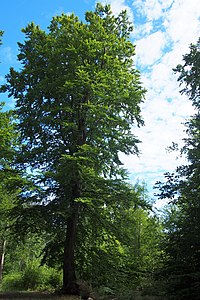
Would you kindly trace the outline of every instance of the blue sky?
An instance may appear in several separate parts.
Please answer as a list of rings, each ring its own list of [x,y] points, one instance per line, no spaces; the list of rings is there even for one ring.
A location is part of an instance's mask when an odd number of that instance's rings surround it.
[[[146,126],[139,129],[133,127],[133,132],[139,137],[142,142],[140,145],[141,154],[139,158],[132,156],[122,156],[123,161],[130,174],[130,179],[134,182],[138,180],[146,182],[150,193],[152,193],[152,187],[157,180],[162,180],[164,172],[173,171],[176,166],[184,162],[184,157],[177,157],[177,153],[167,153],[166,148],[172,144],[172,141],[177,142],[181,145],[184,137],[184,128],[183,124],[188,117],[193,114],[193,110],[186,96],[180,95],[176,76],[171,70],[179,63],[181,63],[182,55],[187,53],[189,44],[195,43],[200,35],[200,0],[109,0],[114,14],[118,14],[123,9],[127,10],[131,21],[133,22],[135,30],[131,38],[136,45],[136,50],[135,63],[137,67],[141,72],[142,81],[144,85],[148,90],[145,103],[142,106],[142,113]],[[4,76],[8,72],[10,65],[16,68],[20,67],[16,59],[17,51],[17,42],[23,40],[22,28],[32,21],[46,29],[52,17],[58,14],[74,12],[79,18],[83,20],[85,11],[95,9],[95,0],[8,0],[1,3],[0,22],[0,29],[4,31],[3,44],[0,49],[0,84],[4,83]],[[1,95],[0,100],[7,101],[7,107],[13,107],[14,100]],[[98,1],[104,3],[107,1]]]

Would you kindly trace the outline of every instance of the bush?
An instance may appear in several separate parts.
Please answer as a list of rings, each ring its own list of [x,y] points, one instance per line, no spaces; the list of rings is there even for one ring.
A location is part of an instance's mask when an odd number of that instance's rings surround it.
[[[62,283],[62,276],[61,272],[54,269],[48,269],[48,272],[46,282],[49,286],[55,289],[59,287],[61,287]]]
[[[24,271],[17,273],[8,274],[3,277],[2,286],[2,290],[5,291],[13,291],[32,290],[30,291],[39,290],[47,290],[51,291],[61,286],[61,272],[57,271],[54,269],[48,268],[44,266],[43,267],[30,265],[26,267]]]
[[[42,280],[42,271],[39,267],[27,266],[23,272],[22,275],[23,289],[26,290],[33,290],[37,289],[37,288],[40,284]]]
[[[23,289],[23,287],[22,274],[18,273],[11,273],[13,274],[8,274],[3,277],[1,289],[4,291],[19,291]]]

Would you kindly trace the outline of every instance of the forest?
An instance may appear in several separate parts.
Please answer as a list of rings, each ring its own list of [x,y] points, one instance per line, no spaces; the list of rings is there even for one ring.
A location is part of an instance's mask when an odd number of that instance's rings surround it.
[[[12,66],[6,77],[6,83],[0,87],[1,92],[15,99],[15,109],[5,110],[5,103],[0,103],[0,298],[4,300],[9,293],[16,293],[20,299],[25,297],[26,293],[36,292],[49,298],[60,299],[120,300],[159,299],[191,300],[200,299],[200,114],[200,38],[196,43],[190,45],[189,52],[184,55],[182,63],[176,66],[173,71],[177,74],[181,94],[185,94],[192,103],[196,113],[185,123],[187,136],[184,140],[184,146],[179,149],[175,140],[172,149],[187,158],[187,163],[176,168],[173,173],[166,173],[164,182],[157,181],[155,188],[155,197],[168,203],[161,214],[156,213],[144,183],[131,184],[128,173],[120,159],[120,153],[138,155],[140,138],[134,135],[134,127],[145,126],[142,116],[141,104],[145,101],[146,90],[141,81],[140,73],[134,65],[135,46],[129,38],[133,28],[125,10],[117,16],[112,14],[110,5],[97,4],[95,10],[85,12],[85,23],[73,14],[65,14],[54,16],[46,32],[33,23],[28,24],[22,31],[25,37],[23,43],[18,43],[19,50],[18,59],[21,67],[16,71]],[[0,44],[3,44],[3,31],[0,31]]]

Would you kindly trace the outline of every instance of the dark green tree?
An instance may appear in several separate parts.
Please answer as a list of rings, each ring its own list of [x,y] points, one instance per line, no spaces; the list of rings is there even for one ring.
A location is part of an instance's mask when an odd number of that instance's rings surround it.
[[[15,154],[15,148],[17,144],[17,133],[15,129],[14,115],[12,111],[3,111],[3,102],[0,105],[0,159],[0,281],[2,278],[3,266],[4,260],[5,248],[8,232],[8,228],[9,223],[8,219],[8,215],[14,204],[14,200],[19,192],[20,186],[20,176],[18,172],[13,168],[13,162]]]
[[[11,211],[15,205],[15,202],[20,193],[23,191],[23,187],[26,189],[28,182],[20,171],[14,166],[14,162],[16,155],[20,148],[19,137],[16,127],[16,116],[13,110],[6,110],[5,103],[0,103],[0,281],[2,280],[5,254],[6,249],[6,245],[10,244],[10,248],[12,243],[13,239],[10,232],[11,221],[9,217]],[[0,30],[0,39],[3,34]]]
[[[95,11],[85,13],[85,23],[81,22],[76,16],[63,14],[53,18],[47,33],[31,22],[23,31],[26,36],[25,43],[19,43],[19,53],[18,58],[22,65],[21,71],[17,71],[12,68],[7,76],[7,84],[1,89],[7,92],[16,99],[16,111],[18,118],[18,129],[20,133],[22,146],[16,163],[19,168],[33,171],[32,176],[36,188],[23,193],[13,214],[16,219],[16,228],[23,228],[23,232],[36,231],[41,227],[48,232],[51,238],[46,249],[47,256],[52,255],[52,249],[64,247],[63,280],[63,291],[70,294],[77,293],[75,266],[75,255],[77,234],[83,223],[99,221],[102,226],[109,221],[111,228],[114,214],[120,213],[123,208],[133,204],[134,194],[129,185],[124,182],[126,175],[122,167],[118,154],[122,152],[127,154],[138,153],[137,140],[132,131],[132,125],[143,125],[140,113],[140,104],[144,97],[145,91],[141,86],[139,73],[135,68],[133,62],[135,48],[129,39],[132,28],[125,11],[115,17],[112,13],[109,5],[104,6],[97,4]]]
[[[180,151],[186,155],[189,164],[178,167],[174,174],[166,174],[167,182],[160,185],[161,195],[162,198],[170,198],[175,207],[170,212],[167,224],[167,230],[166,247],[169,258],[167,265],[167,271],[171,279],[170,284],[171,292],[175,293],[176,299],[199,299],[200,287],[199,283],[200,279],[200,189],[199,183],[200,173],[200,97],[200,72],[199,68],[200,64],[200,40],[195,44],[190,45],[190,52],[183,57],[184,65],[178,65],[175,70],[179,75],[178,81],[185,87],[180,92],[187,94],[196,110],[196,114],[186,123],[187,129],[187,137],[184,146]]]
[[[13,122],[12,111],[4,112],[3,109],[4,104],[0,102],[0,161],[0,281],[1,283],[3,273],[4,259],[5,254],[6,236],[6,227],[7,221],[6,217],[8,209],[12,206],[12,197],[9,193],[8,189],[6,188],[10,177],[10,163],[13,156],[14,129]],[[1,37],[3,36],[3,31],[0,31],[0,46],[2,43]]]

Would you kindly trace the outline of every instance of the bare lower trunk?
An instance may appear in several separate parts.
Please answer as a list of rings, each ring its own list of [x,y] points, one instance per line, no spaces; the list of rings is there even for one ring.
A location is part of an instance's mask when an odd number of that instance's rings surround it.
[[[64,247],[64,252],[63,275],[63,289],[62,289],[65,294],[70,294],[75,295],[79,294],[79,288],[76,282],[75,265],[75,249],[76,243],[77,227],[79,211],[79,204],[74,200],[81,196],[81,186],[80,182],[78,169],[74,171],[78,173],[73,177],[77,178],[71,182],[72,191],[70,207],[70,213],[67,219],[67,224],[66,237]],[[84,117],[79,115],[79,125],[80,139],[77,145],[81,146],[81,145],[85,144],[86,140],[86,133],[84,121]],[[84,103],[87,99],[87,97],[83,99]],[[83,112],[79,111],[80,115]],[[73,156],[73,150],[71,154]]]
[[[75,259],[74,255],[76,239],[77,226],[78,212],[78,205],[76,204],[77,205],[73,205],[73,210],[70,216],[68,217],[67,222],[67,227],[66,238],[64,248],[64,254],[63,275],[63,292],[66,294],[78,294],[78,285],[76,284],[75,265]]]
[[[6,245],[6,241],[5,239],[2,243],[1,251],[0,256],[0,282],[2,281],[3,275],[3,268],[4,264],[5,252]]]

